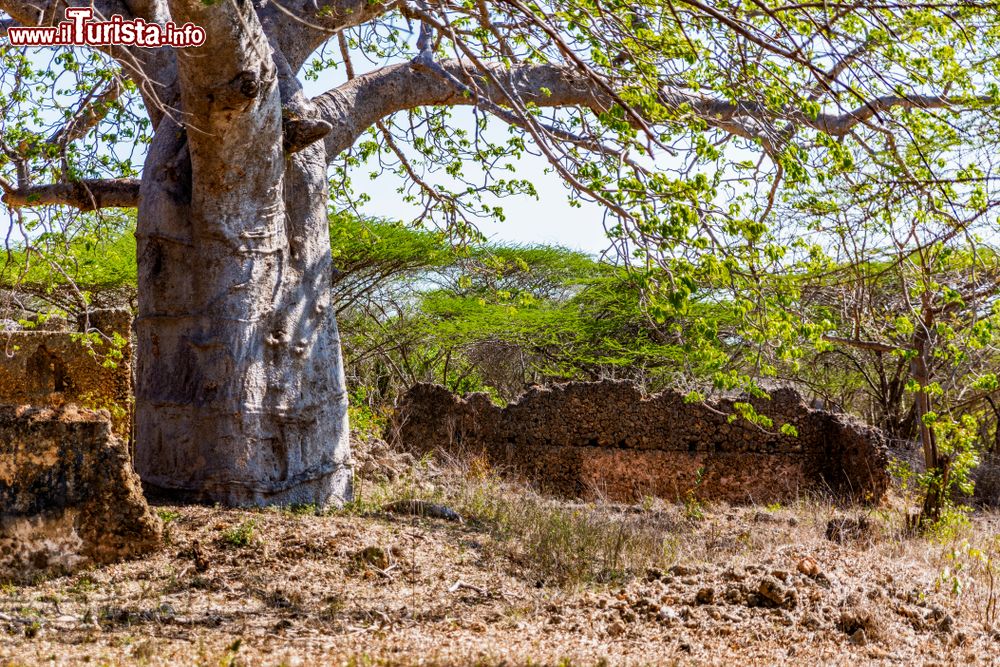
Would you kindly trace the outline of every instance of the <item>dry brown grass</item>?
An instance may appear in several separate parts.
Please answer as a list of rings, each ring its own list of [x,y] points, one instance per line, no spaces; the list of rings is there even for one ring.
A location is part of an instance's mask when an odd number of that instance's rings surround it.
[[[0,664],[288,665],[365,664],[581,664],[748,663],[848,664],[862,662],[989,662],[1000,647],[990,576],[996,576],[998,516],[979,515],[972,524],[923,539],[905,532],[906,507],[898,502],[866,513],[873,530],[838,545],[825,538],[827,522],[845,511],[824,500],[804,498],[787,506],[674,505],[651,499],[637,506],[561,502],[540,496],[474,460],[438,466],[419,461],[388,481],[359,480],[360,500],[341,510],[316,514],[313,508],[252,511],[183,506],[158,508],[167,523],[170,546],[152,557],[25,586],[0,588]],[[382,512],[386,502],[412,498],[446,504],[464,515],[464,523]],[[761,576],[796,589],[797,603],[783,608],[750,600]],[[814,559],[823,577],[799,575],[795,567],[805,556]],[[733,601],[740,586],[751,592],[750,598]]]

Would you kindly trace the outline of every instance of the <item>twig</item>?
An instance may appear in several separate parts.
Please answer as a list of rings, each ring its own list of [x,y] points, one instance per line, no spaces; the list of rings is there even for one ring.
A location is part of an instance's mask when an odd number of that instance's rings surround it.
[[[461,589],[466,589],[471,590],[485,597],[488,597],[488,592],[487,590],[471,584],[466,583],[462,580],[458,580],[448,588],[448,592],[453,593]]]

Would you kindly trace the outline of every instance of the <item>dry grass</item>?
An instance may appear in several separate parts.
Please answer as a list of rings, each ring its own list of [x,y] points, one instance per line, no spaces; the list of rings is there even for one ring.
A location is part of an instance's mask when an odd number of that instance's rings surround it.
[[[973,523],[926,539],[906,535],[904,505],[897,503],[866,513],[871,529],[838,545],[824,537],[828,520],[845,512],[825,501],[805,498],[788,506],[675,505],[653,500],[634,506],[558,502],[535,494],[474,460],[438,466],[419,461],[384,481],[359,480],[359,500],[342,510],[317,514],[312,507],[247,511],[179,506],[157,508],[167,523],[170,545],[153,557],[21,587],[0,587],[0,665],[40,664],[247,665],[404,664],[596,664],[732,663],[989,662],[1000,648],[992,577],[996,577],[998,516],[980,514]],[[445,504],[463,514],[464,523],[382,512],[385,503],[413,498]],[[787,604],[772,604],[756,595],[759,579],[796,591]],[[822,576],[799,575],[795,567],[805,556],[816,560]]]

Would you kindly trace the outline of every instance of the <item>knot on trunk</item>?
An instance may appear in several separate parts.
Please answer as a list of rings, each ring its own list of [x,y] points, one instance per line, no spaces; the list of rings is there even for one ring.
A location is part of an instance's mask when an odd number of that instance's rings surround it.
[[[260,73],[248,70],[241,72],[228,82],[214,90],[211,96],[213,109],[222,111],[241,110],[248,108],[250,102],[258,98],[262,91],[262,85]]]
[[[254,72],[250,71],[244,71],[237,75],[231,83],[234,87],[238,89],[240,94],[249,99],[256,98],[260,91],[260,83],[258,75]]]

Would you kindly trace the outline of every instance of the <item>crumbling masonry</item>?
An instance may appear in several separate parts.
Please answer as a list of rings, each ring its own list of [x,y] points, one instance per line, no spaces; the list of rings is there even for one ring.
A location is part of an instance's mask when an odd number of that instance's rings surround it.
[[[124,309],[110,309],[91,312],[85,322],[78,323],[77,331],[47,330],[0,331],[0,404],[27,405],[56,408],[70,404],[93,409],[104,409],[110,413],[116,435],[129,439],[131,417],[131,348],[130,343],[131,313]],[[91,332],[101,332],[89,347],[81,337],[84,326]]]
[[[139,479],[132,469],[128,445],[130,425],[131,382],[129,338],[130,320],[128,311],[101,311],[91,314],[79,332],[37,330],[0,332],[6,354],[0,355],[0,580],[29,581],[40,574],[69,572],[83,566],[114,561],[151,551],[161,543],[161,522],[144,500]],[[89,349],[79,335],[85,330],[102,332]]]
[[[633,384],[609,381],[536,387],[503,409],[481,393],[462,398],[437,385],[417,384],[401,399],[387,436],[416,454],[431,451],[485,455],[493,465],[513,469],[545,491],[566,497],[603,498],[630,503],[648,495],[671,499],[699,498],[742,503],[773,503],[820,492],[843,500],[878,503],[888,489],[887,457],[882,432],[865,426],[845,415],[810,409],[793,389],[772,391],[771,400],[750,400],[757,410],[773,419],[773,427],[765,430],[741,418],[731,422],[733,399],[706,404],[685,402],[683,395],[673,390],[645,398]],[[795,427],[798,436],[783,435],[778,431],[786,423]]]

